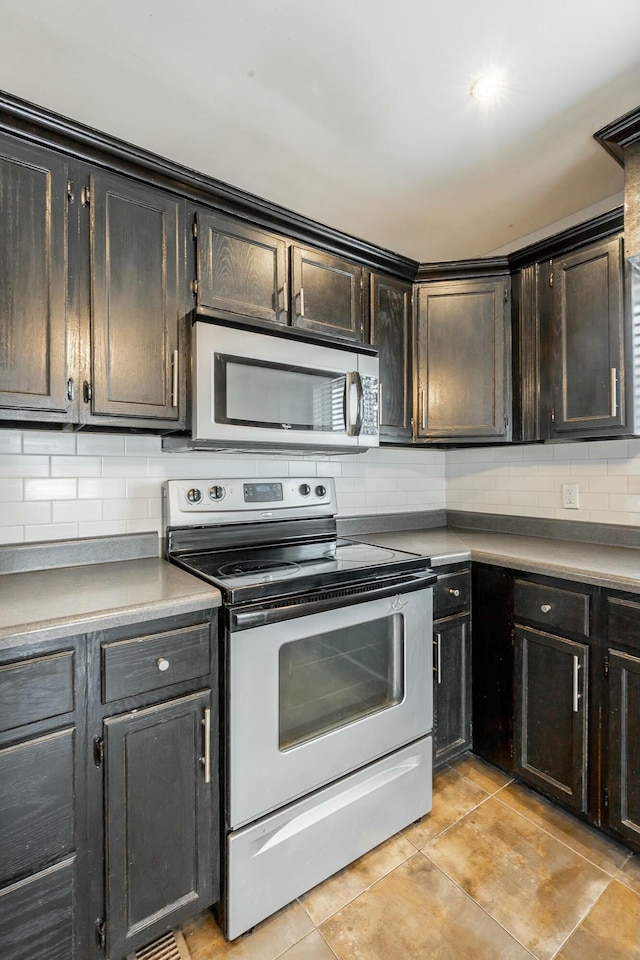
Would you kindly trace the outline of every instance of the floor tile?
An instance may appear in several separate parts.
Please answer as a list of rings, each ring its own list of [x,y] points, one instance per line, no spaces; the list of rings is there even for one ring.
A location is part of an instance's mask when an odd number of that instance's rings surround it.
[[[388,873],[415,853],[415,846],[407,839],[401,835],[396,835],[310,891],[300,899],[314,923],[318,925],[344,906],[382,877]]]
[[[449,768],[445,768],[435,775],[433,785],[433,800],[432,811],[415,824],[411,825],[402,832],[418,849],[450,827],[471,810],[489,797],[487,792],[461,775],[456,771]]]
[[[512,783],[499,792],[497,799],[506,804],[559,839],[612,877],[629,857],[628,849],[610,839],[604,834],[589,826],[520,784]]]
[[[314,926],[305,910],[298,902],[294,902],[255,927],[251,935],[238,938],[231,942],[226,941],[211,912],[207,911],[185,922],[182,928],[192,960],[220,960],[231,956],[235,960],[274,960],[303,938],[314,930]],[[325,960],[320,953],[317,960]]]
[[[609,881],[606,874],[494,797],[479,806],[453,827],[424,848],[424,853],[521,943],[542,960],[549,960],[593,905]]]
[[[578,928],[572,935],[557,956],[557,960],[638,960],[640,956],[640,894],[634,892],[617,881],[612,881],[601,897]]]
[[[620,869],[616,878],[640,895],[640,854],[633,854]]]
[[[464,960],[531,960],[531,955],[419,852],[412,857],[323,924],[320,930],[339,960]]]
[[[467,778],[490,794],[494,793],[510,782],[512,778],[497,768],[485,762],[472,754],[466,754],[452,764],[452,769]]]
[[[279,960],[336,960],[335,954],[318,931],[314,931],[289,949],[279,957]]]

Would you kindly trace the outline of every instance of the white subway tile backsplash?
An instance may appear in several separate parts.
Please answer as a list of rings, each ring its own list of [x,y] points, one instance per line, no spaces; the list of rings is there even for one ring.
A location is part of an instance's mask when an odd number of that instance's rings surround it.
[[[127,533],[125,521],[119,520],[104,521],[86,522],[82,522],[78,524],[78,536],[83,537],[106,536],[110,536]]]
[[[51,521],[51,506],[50,502],[24,502],[0,503],[0,525],[21,525],[47,523]]]
[[[588,459],[589,453],[589,447],[587,443],[575,442],[571,443],[563,443],[553,444],[554,458],[564,460],[575,460]]]
[[[147,476],[149,461],[145,458],[139,457],[104,456],[98,461],[101,466],[101,472],[97,474],[106,477],[119,477],[126,478],[130,477]]]
[[[64,476],[69,477],[96,477],[100,476],[101,468],[101,461],[99,457],[81,456],[51,456],[51,476],[58,477]]]
[[[77,438],[77,454],[82,455],[107,456],[123,456],[125,452],[125,440],[124,436],[109,434],[102,434],[80,433]]]
[[[78,495],[78,481],[74,478],[28,478],[24,480],[24,500],[75,500]]]
[[[162,438],[158,436],[148,435],[125,436],[125,456],[160,456],[162,453]]]
[[[76,454],[76,434],[48,431],[25,431],[23,435],[22,450],[24,454],[49,454],[72,455]]]
[[[75,539],[84,534],[79,533],[78,525],[74,523],[61,523],[57,524],[49,523],[50,524],[30,525],[24,526],[24,540],[28,542],[35,541],[46,541],[70,539]]]
[[[22,451],[22,435],[21,431],[15,430],[8,430],[2,429],[0,432],[0,454],[20,454]]]
[[[50,461],[48,456],[31,456],[27,457],[19,454],[0,454],[0,477],[29,477],[48,476],[50,469]]]
[[[0,479],[0,501],[18,501],[23,499],[23,480],[16,477]]]
[[[102,516],[104,520],[115,520],[138,519],[148,517],[148,499],[129,499],[121,500],[115,499],[104,502]]]
[[[588,455],[590,459],[602,459],[625,458],[628,456],[628,442],[624,439],[611,439],[600,441],[592,441],[587,444],[588,450]]]
[[[152,478],[132,478],[124,482],[126,487],[121,493],[117,495],[121,500],[127,497],[136,499],[155,497],[160,498],[162,494],[163,479],[156,477]]]
[[[123,498],[127,495],[128,489],[128,484],[133,481],[128,481],[123,478],[78,478],[78,497],[81,499],[102,499]]]
[[[91,521],[102,519],[102,514],[103,500],[74,500],[72,501],[61,501],[52,503],[52,522],[57,523]]]
[[[0,526],[0,543],[5,544],[23,543],[25,538],[24,526]]]

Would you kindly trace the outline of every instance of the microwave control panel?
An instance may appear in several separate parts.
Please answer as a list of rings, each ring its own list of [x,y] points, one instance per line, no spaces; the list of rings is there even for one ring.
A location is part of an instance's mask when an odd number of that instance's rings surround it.
[[[362,376],[363,404],[362,416],[361,435],[377,435],[379,431],[379,383],[377,378],[368,376]]]

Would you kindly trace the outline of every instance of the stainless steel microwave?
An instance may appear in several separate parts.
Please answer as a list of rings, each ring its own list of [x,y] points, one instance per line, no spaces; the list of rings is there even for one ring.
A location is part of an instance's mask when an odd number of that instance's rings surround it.
[[[323,343],[296,336],[292,331],[273,332],[235,327],[197,320],[193,326],[193,389],[191,449],[256,451],[295,450],[302,452],[359,452],[379,444],[379,370],[377,350],[367,345]]]

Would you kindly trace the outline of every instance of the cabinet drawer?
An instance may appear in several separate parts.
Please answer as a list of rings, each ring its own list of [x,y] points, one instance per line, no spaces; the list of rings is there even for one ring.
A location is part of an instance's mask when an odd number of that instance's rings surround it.
[[[110,702],[208,675],[210,671],[210,628],[208,624],[201,624],[192,627],[103,644],[103,702]]]
[[[635,602],[618,598],[609,598],[607,604],[608,626],[608,644],[627,643],[640,651],[640,602]]]
[[[433,615],[435,619],[447,616],[461,609],[468,608],[470,601],[470,593],[471,583],[469,570],[440,575],[434,587],[433,598]]]
[[[73,650],[54,655],[7,664],[0,667],[0,732],[70,712],[74,709]]]
[[[557,631],[567,632],[588,638],[590,627],[589,621],[590,599],[588,595],[547,586],[532,582],[516,580],[514,587],[514,617],[516,622],[529,621]]]
[[[74,846],[74,734],[72,729],[68,729],[8,747],[0,750],[0,848],[2,855],[0,866],[0,885],[14,878],[40,868],[72,851]]]

